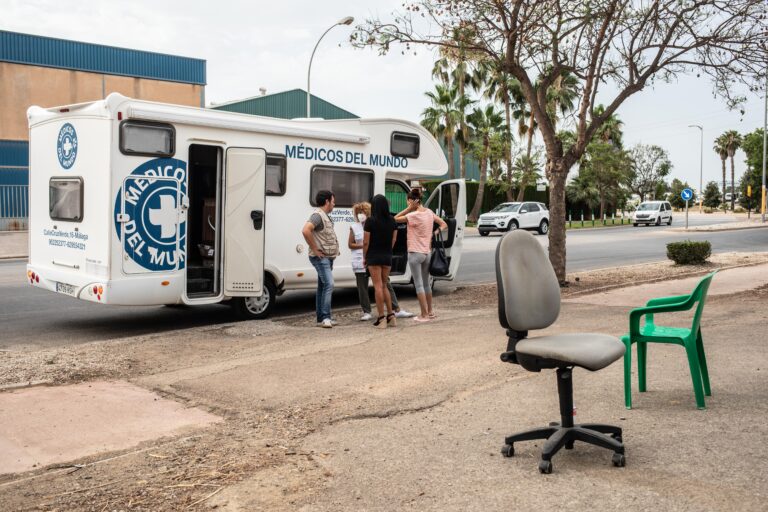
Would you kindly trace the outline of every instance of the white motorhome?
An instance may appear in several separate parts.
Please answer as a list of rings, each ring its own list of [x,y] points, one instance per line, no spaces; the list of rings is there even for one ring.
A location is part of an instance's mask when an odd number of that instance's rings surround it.
[[[385,193],[395,212],[402,208],[412,179],[443,176],[448,166],[439,143],[419,124],[389,119],[313,120],[285,120],[141,101],[111,93],[105,100],[47,109],[32,106],[28,111],[30,131],[30,251],[27,276],[31,285],[92,302],[123,305],[206,304],[230,301],[244,317],[259,318],[268,315],[277,296],[287,290],[314,289],[317,275],[309,261],[301,229],[314,209],[315,192],[325,189],[334,191],[337,206],[331,215],[343,250],[333,266],[336,286],[356,286],[346,245],[352,216],[352,204]],[[449,280],[456,275],[460,259],[466,215],[466,199],[463,179],[442,182],[425,204],[447,220],[446,246],[450,259]],[[400,225],[392,270],[392,283],[407,284],[411,279],[407,263],[406,227]]]

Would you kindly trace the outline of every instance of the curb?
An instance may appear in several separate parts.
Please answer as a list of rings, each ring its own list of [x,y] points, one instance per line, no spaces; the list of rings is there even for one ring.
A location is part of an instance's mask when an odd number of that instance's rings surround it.
[[[669,231],[685,233],[701,233],[714,232],[733,231],[755,229],[768,228],[768,223],[764,224],[761,223],[760,225],[752,226],[745,226],[724,228],[708,229],[696,229],[674,228]]]

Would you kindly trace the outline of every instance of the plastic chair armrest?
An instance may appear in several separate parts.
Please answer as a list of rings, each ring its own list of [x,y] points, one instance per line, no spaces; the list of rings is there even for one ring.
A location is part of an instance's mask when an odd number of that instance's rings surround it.
[[[651,299],[647,302],[646,306],[654,306],[674,304],[678,303],[683,302],[690,298],[690,295],[681,295],[677,296],[673,296],[656,298]]]
[[[630,317],[629,321],[630,325],[630,336],[640,336],[640,319],[646,315],[652,315],[656,313],[686,311],[691,308],[693,303],[690,300],[691,297],[686,295],[677,297],[679,299],[681,298],[685,300],[675,303],[651,306],[647,306],[634,309],[630,312]],[[668,299],[675,298],[673,297],[668,297]]]

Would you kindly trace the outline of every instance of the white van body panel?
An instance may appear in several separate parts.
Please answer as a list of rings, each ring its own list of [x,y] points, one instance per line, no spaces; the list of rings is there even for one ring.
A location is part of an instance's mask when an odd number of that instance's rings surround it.
[[[315,208],[310,203],[310,182],[314,168],[319,166],[373,173],[373,194],[384,194],[386,182],[401,182],[413,178],[435,178],[446,174],[448,165],[440,145],[423,127],[411,122],[389,119],[311,120],[285,120],[142,101],[112,93],[103,101],[46,109],[32,106],[28,111],[30,131],[30,255],[27,274],[33,285],[94,302],[125,305],[198,304],[221,302],[243,294],[244,290],[235,290],[233,283],[244,281],[243,275],[227,274],[236,268],[247,268],[254,284],[248,295],[259,296],[265,277],[271,279],[279,291],[316,288],[316,274],[309,261],[301,229]],[[216,245],[219,285],[216,294],[195,298],[187,289],[187,259],[196,248],[187,246],[187,225],[191,218],[188,186],[191,145],[219,148],[222,168],[221,195],[222,220],[215,225],[223,230],[222,246]],[[243,212],[262,211],[264,225],[259,238],[243,239],[254,234],[252,219],[239,216],[237,222],[228,216],[239,187],[227,188],[233,178],[227,174],[233,148],[254,148],[253,159],[275,154],[285,158],[287,169],[284,195],[264,197],[264,175],[249,182],[250,201],[261,195],[261,202],[242,207]],[[121,123],[129,121],[164,123],[174,128],[175,151],[169,157],[126,154],[120,147]],[[48,193],[52,177],[82,177],[82,221],[51,219]],[[336,287],[354,287],[356,282],[346,245],[352,220],[351,205],[339,205],[331,214],[342,250],[333,267]],[[418,158],[392,156],[390,144],[394,131],[418,135],[420,147]],[[452,258],[458,265],[466,215],[466,191],[461,180]],[[68,168],[62,165],[70,163],[73,140],[61,136],[65,124],[76,131],[76,155]],[[412,279],[406,264],[403,274],[392,276],[392,283],[408,284]],[[239,230],[240,235],[228,234],[229,229]]]

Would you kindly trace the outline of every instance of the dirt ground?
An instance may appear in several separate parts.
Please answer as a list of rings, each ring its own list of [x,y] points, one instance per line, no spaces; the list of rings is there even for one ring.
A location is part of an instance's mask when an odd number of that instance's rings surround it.
[[[341,326],[329,332],[311,327],[314,319],[305,317],[228,324],[50,350],[0,351],[0,386],[42,383],[57,385],[93,380],[126,380],[192,407],[198,407],[224,417],[225,421],[187,436],[157,439],[122,452],[102,453],[64,465],[37,469],[29,473],[0,475],[0,502],[3,510],[83,511],[232,510],[428,510],[508,509],[511,501],[490,502],[479,494],[470,502],[471,492],[494,494],[486,482],[458,470],[462,499],[451,493],[451,481],[433,482],[409,453],[380,454],[375,443],[387,444],[386,433],[398,422],[408,425],[391,433],[395,440],[414,429],[423,433],[431,424],[452,425],[467,415],[482,418],[494,432],[492,445],[500,445],[495,424],[506,416],[486,421],[481,411],[466,408],[486,393],[515,390],[537,376],[497,360],[505,342],[496,317],[496,286],[463,287],[435,296],[439,321],[424,325],[402,322],[400,327],[380,333],[356,321],[357,311],[338,311]],[[766,497],[766,467],[754,446],[754,475],[732,481],[725,477],[714,496],[694,484],[716,481],[720,470],[700,471],[677,485],[642,470],[643,457],[635,466],[644,491],[626,502],[611,501],[601,489],[615,477],[620,489],[633,488],[632,480],[610,467],[591,475],[594,500],[585,502],[571,496],[555,504],[567,508],[645,510],[654,506],[682,510],[730,510],[738,498],[741,510],[759,510]],[[640,282],[706,273],[712,269],[768,262],[768,253],[715,255],[710,263],[693,268],[663,263],[571,274],[564,297]],[[768,287],[747,294],[714,297],[707,306],[710,325],[718,325],[713,360],[739,366],[727,352],[728,319],[739,315],[739,332],[755,341],[764,329]],[[626,326],[626,309],[564,304],[558,328],[597,330],[619,335]],[[587,384],[592,375],[583,377],[586,391],[600,395],[595,405],[582,403],[591,416],[632,421],[632,414],[621,413],[621,385]],[[690,420],[693,413],[684,368],[676,370],[683,396],[663,395],[665,412]],[[594,451],[589,451],[561,476],[574,486],[581,468],[591,468]],[[536,447],[524,454],[532,487],[545,485],[535,470]],[[529,414],[544,408],[555,417],[554,379],[547,377],[547,405],[536,404]],[[536,506],[536,494],[553,490],[521,489],[520,509]],[[749,466],[724,452],[717,462],[749,473]],[[740,444],[765,435],[766,429],[749,430],[742,424]],[[464,448],[467,439],[455,439],[447,426],[439,435]],[[486,432],[467,444],[471,451],[489,439]],[[619,384],[620,362],[607,377]],[[445,472],[446,456],[432,453]],[[745,398],[750,404],[764,402],[764,396]],[[728,428],[728,418],[716,417],[720,428]],[[706,440],[697,439],[698,450],[706,452]],[[424,476],[423,492],[412,483]],[[489,451],[485,464],[499,463]],[[670,443],[684,442],[679,435],[671,434]],[[398,468],[410,481],[398,481]],[[641,421],[664,422],[663,416]],[[764,415],[764,404],[752,412]],[[406,495],[393,497],[399,487]]]

